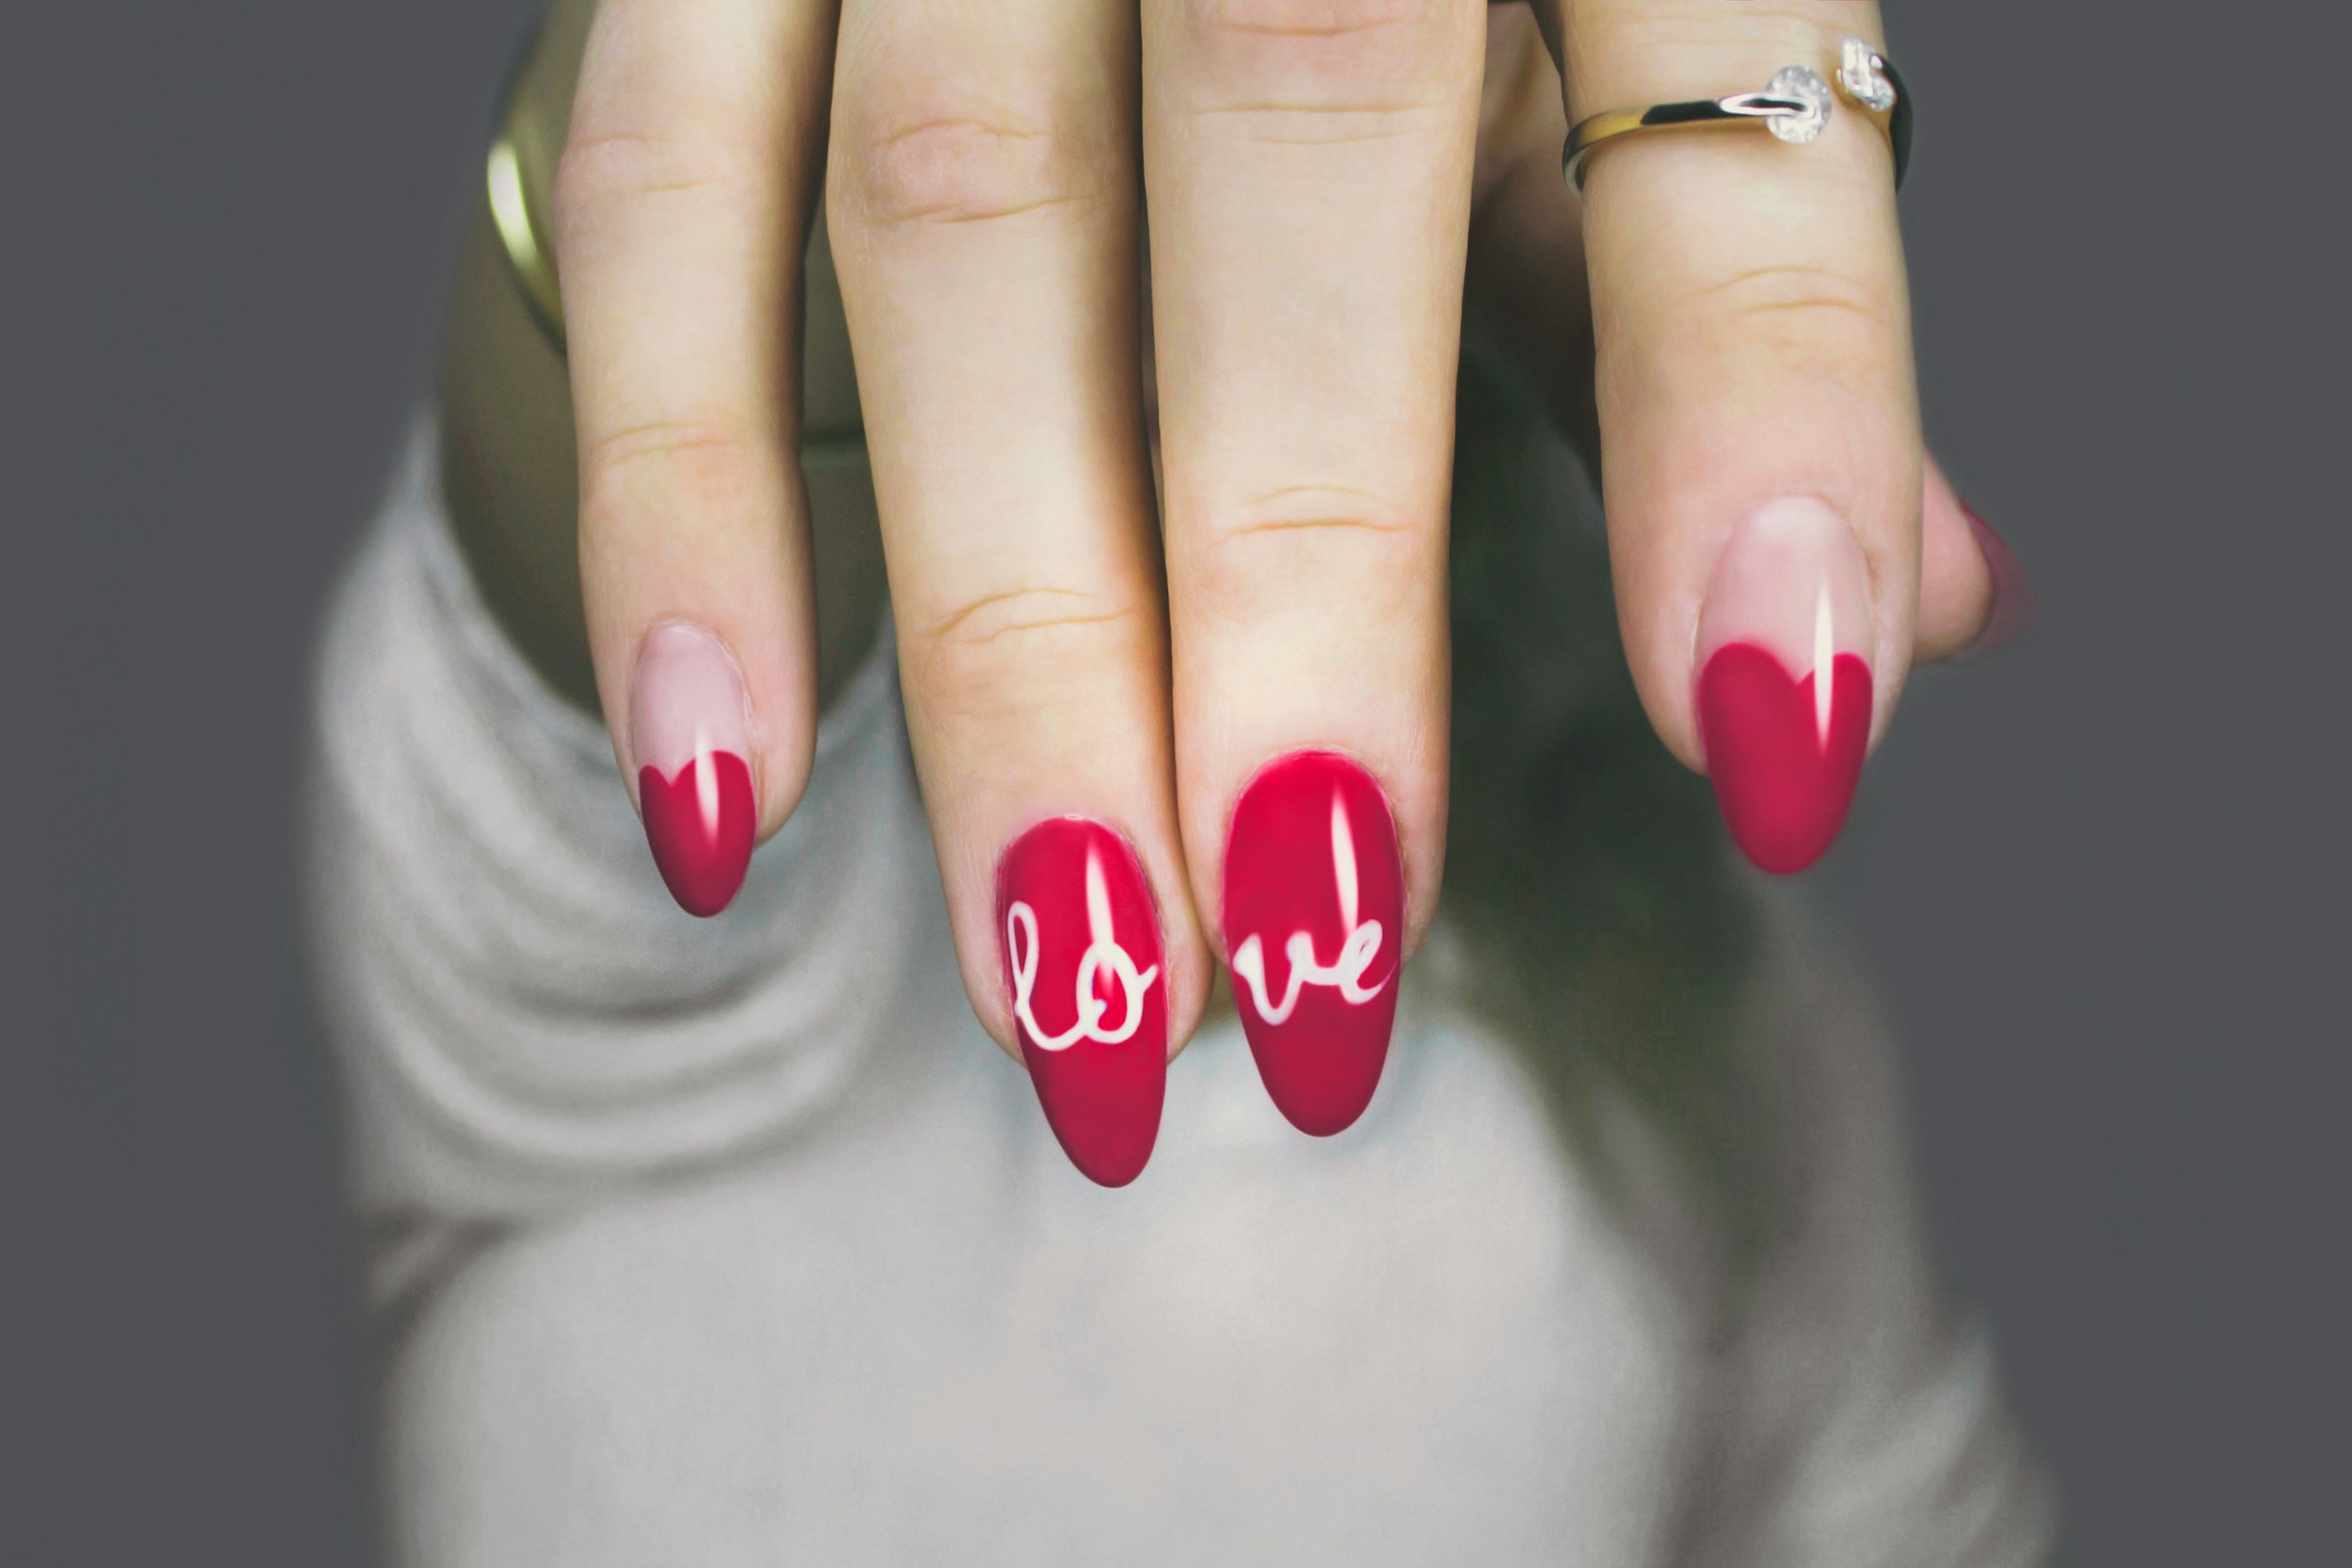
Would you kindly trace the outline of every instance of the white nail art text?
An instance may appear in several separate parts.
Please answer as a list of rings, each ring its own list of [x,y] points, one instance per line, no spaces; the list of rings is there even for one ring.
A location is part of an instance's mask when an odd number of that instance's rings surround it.
[[[1335,790],[1332,806],[1332,856],[1339,902],[1345,932],[1336,959],[1327,966],[1316,959],[1313,935],[1304,929],[1293,931],[1283,948],[1290,969],[1280,1004],[1269,1002],[1262,938],[1253,932],[1232,953],[1231,967],[1264,1022],[1279,1026],[1291,1016],[1305,984],[1336,988],[1348,1004],[1360,1005],[1373,1000],[1385,989],[1394,973],[1367,987],[1363,981],[1379,955],[1385,933],[1381,922],[1358,920],[1358,874],[1349,822],[1343,799]]]
[[[1035,911],[1026,902],[1012,902],[1007,911],[1005,938],[1012,973],[1015,1017],[1026,1032],[1024,1042],[1046,1052],[1059,1052],[1084,1039],[1116,1046],[1132,1037],[1141,1024],[1144,999],[1160,972],[1157,965],[1139,970],[1133,959],[1116,941],[1105,883],[1097,853],[1090,846],[1086,868],[1086,900],[1091,939],[1075,974],[1076,1023],[1060,1034],[1050,1034],[1038,1024],[1032,1007],[1040,952],[1039,927]],[[1109,1004],[1096,993],[1096,982],[1106,972],[1122,992],[1123,1006],[1120,1023],[1113,1027],[1103,1027]]]

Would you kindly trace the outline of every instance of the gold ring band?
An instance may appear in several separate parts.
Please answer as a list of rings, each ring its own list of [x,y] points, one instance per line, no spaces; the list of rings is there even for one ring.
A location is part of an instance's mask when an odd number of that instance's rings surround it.
[[[1563,174],[1581,191],[1590,157],[1602,147],[1629,136],[1655,130],[1714,125],[1761,125],[1779,139],[1791,145],[1812,142],[1828,126],[1839,95],[1887,131],[1898,189],[1907,172],[1912,134],[1912,98],[1902,77],[1883,53],[1865,39],[1850,36],[1842,41],[1836,89],[1810,67],[1790,66],[1778,73],[1762,91],[1654,105],[1646,109],[1608,111],[1579,121],[1569,134],[1562,156]]]
[[[538,327],[560,354],[564,349],[565,333],[561,288],[552,256],[540,244],[516,140],[514,123],[519,94],[509,91],[502,100],[499,122],[486,159],[486,188],[489,210],[502,256]]]
[[[536,326],[559,358],[566,356],[567,339],[560,279],[553,252],[541,243],[542,225],[536,213],[522,147],[529,128],[521,120],[518,84],[523,74],[519,60],[501,94],[495,131],[485,161],[485,195],[499,250]],[[805,471],[862,465],[868,456],[862,431],[804,431],[798,448]],[[526,41],[524,59],[533,43]]]

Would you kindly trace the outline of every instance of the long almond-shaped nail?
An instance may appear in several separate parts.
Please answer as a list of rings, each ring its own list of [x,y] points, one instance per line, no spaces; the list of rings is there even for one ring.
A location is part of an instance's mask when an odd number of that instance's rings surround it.
[[[1974,508],[1962,501],[1960,508],[1986,564],[1993,590],[1985,623],[1965,652],[1970,656],[1984,654],[2024,637],[2038,618],[2038,597],[2023,564],[1998,533]]]
[[[1162,942],[1155,906],[1141,862],[1124,839],[1096,821],[1070,817],[1050,819],[1027,830],[1006,851],[999,866],[997,899],[1003,971],[1022,1054],[1049,1124],[1070,1159],[1090,1180],[1114,1189],[1133,1181],[1149,1160],[1160,1122],[1167,1063],[1168,1011]]]
[[[712,916],[725,908],[741,886],[753,847],[758,812],[750,757],[747,691],[735,661],[719,638],[700,626],[674,621],[652,629],[641,647],[631,692],[631,742],[638,772],[640,808],[653,856],[666,886],[682,908],[697,916]]]
[[[1369,773],[1344,755],[1301,750],[1264,767],[1242,792],[1229,828],[1223,871],[1222,925],[1238,1010],[1267,1092],[1286,1118],[1308,1135],[1329,1136],[1349,1127],[1365,1110],[1382,1073],[1395,1018],[1403,931],[1404,880],[1396,830],[1387,797]]]
[[[1808,496],[1771,501],[1739,525],[1724,549],[1700,617],[1696,705],[1709,775],[1734,839],[1756,865],[1787,874],[1808,867],[1830,847],[1844,821],[1864,760],[1873,713],[1873,676],[1869,653],[1875,639],[1867,567],[1851,527],[1826,504]]]

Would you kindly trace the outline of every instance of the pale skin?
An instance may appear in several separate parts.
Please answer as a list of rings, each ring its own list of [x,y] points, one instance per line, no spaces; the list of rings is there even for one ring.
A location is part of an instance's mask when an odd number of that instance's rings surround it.
[[[1073,813],[1115,825],[1136,847],[1163,919],[1172,1052],[1194,1031],[1211,989],[1222,829],[1242,785],[1268,759],[1305,745],[1346,751],[1377,776],[1394,806],[1406,867],[1408,951],[1434,909],[1445,857],[1447,675],[1445,570],[1456,357],[1464,334],[1500,347],[1602,474],[1621,629],[1636,683],[1661,741],[1693,768],[1705,765],[1690,696],[1701,609],[1730,529],[1773,496],[1822,496],[1850,523],[1869,580],[1876,741],[1910,666],[1968,647],[1991,611],[1992,575],[1919,430],[1903,266],[1886,137],[1853,114],[1798,155],[1758,134],[1656,134],[1595,157],[1581,208],[1557,169],[1571,103],[1581,112],[1753,88],[1790,61],[1832,61],[1841,36],[1884,37],[1875,7],[1844,0],[1542,0],[1533,8],[1435,0],[559,0],[519,88],[548,155],[569,357],[545,344],[479,228],[460,280],[444,384],[452,511],[492,608],[549,680],[612,724],[625,784],[630,671],[650,627],[686,618],[723,639],[748,685],[760,837],[786,822],[807,781],[817,713],[880,625],[886,571],[910,731],[968,992],[990,1032],[1018,1054],[999,968],[991,880],[1004,847],[1039,818]],[[799,470],[801,436],[863,430],[872,468]]]

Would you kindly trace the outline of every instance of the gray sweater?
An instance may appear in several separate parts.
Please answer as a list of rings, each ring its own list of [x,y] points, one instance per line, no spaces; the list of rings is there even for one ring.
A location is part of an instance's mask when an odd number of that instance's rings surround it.
[[[809,796],[718,921],[681,916],[655,875],[601,727],[542,688],[488,616],[454,547],[423,434],[332,612],[318,684],[309,864],[317,972],[347,1085],[352,1199],[368,1231],[383,1314],[386,1507],[398,1563],[422,1565],[1170,1564],[2010,1565],[2043,1559],[2051,1508],[2002,1406],[1985,1340],[1943,1301],[1920,1238],[1885,1033],[1794,897],[1730,870],[1702,803],[1642,729],[1609,647],[1597,542],[1553,520],[1591,508],[1562,455],[1509,435],[1466,441],[1457,506],[1457,779],[1446,909],[1407,982],[1389,1073],[1365,1120],[1330,1142],[1293,1134],[1263,1097],[1230,1012],[1214,1016],[1171,1069],[1160,1150],[1134,1188],[1098,1190],[1060,1157],[1022,1074],[979,1030],[959,990],[885,644],[825,715]]]

